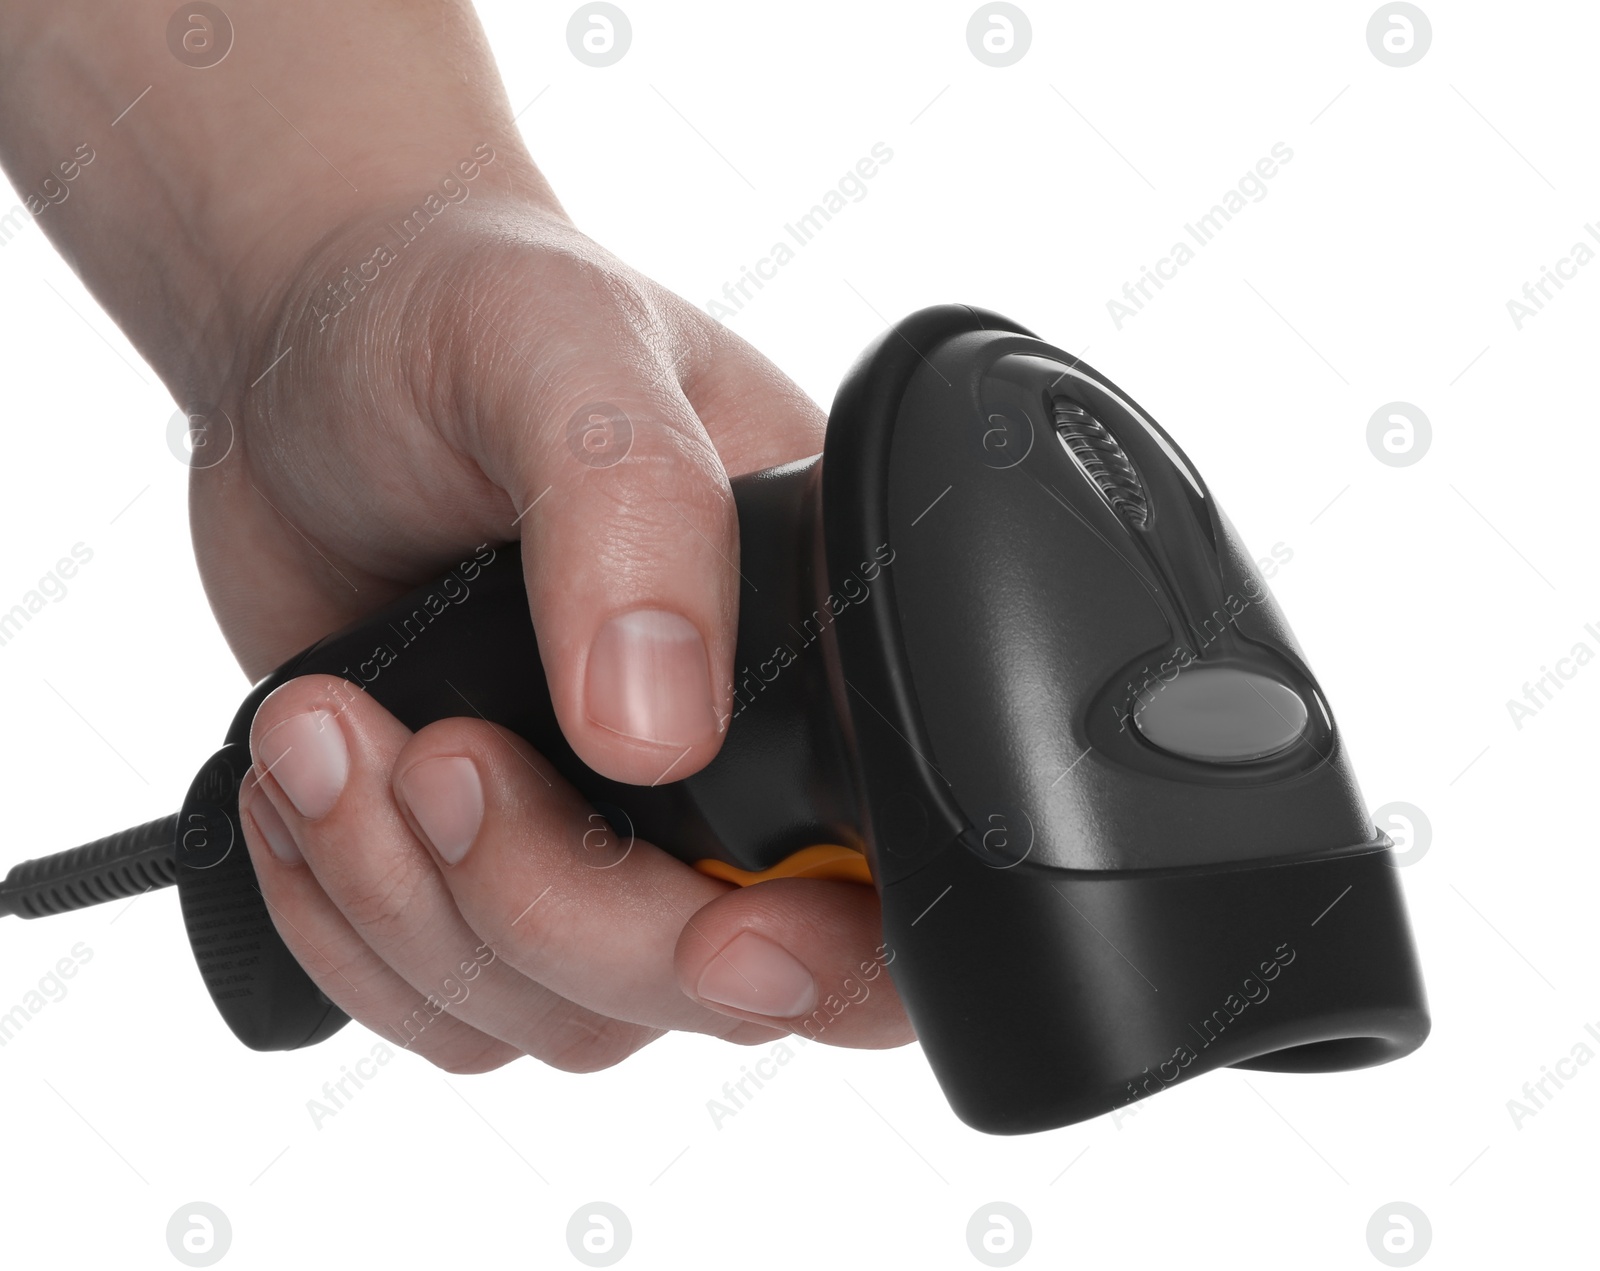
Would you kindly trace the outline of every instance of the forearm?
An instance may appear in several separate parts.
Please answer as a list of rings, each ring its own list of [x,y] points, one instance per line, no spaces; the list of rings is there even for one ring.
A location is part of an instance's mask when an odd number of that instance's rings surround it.
[[[199,21],[179,20],[197,33],[175,53],[168,40],[174,0],[10,0],[0,8],[0,162],[46,233],[179,399],[216,396],[244,337],[255,329],[281,280],[333,229],[375,209],[417,201],[474,165],[471,194],[512,193],[560,211],[520,142],[487,44],[467,0],[281,0],[225,5],[234,26],[230,45]],[[495,159],[477,166],[474,154],[487,142]]]

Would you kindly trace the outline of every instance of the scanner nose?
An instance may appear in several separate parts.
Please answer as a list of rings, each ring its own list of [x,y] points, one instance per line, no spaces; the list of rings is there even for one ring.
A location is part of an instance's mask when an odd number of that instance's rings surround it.
[[[1244,763],[1278,754],[1295,744],[1304,733],[1309,711],[1297,692],[1277,679],[1236,666],[1188,666],[1172,681],[1150,691],[1136,707],[1134,719],[1141,736],[1160,749],[1185,758],[1214,763]]]

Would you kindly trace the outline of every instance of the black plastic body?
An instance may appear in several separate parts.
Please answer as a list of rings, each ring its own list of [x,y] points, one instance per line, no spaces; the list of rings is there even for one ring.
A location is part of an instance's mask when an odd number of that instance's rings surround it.
[[[9,871],[0,886],[0,915],[11,914],[28,919],[50,916],[87,906],[130,897],[174,883],[174,847],[177,835],[178,814],[174,813],[115,833],[73,849],[22,862]]]
[[[1368,1065],[1414,1050],[1429,1030],[1425,994],[1387,839],[1372,827],[1331,712],[1265,585],[1204,483],[1169,437],[1102,376],[993,313],[944,305],[909,317],[864,354],[835,398],[823,457],[735,480],[743,576],[733,718],[719,756],[699,774],[655,788],[623,786],[588,771],[565,744],[550,707],[514,549],[485,550],[436,583],[303,653],[254,689],[181,813],[178,880],[186,919],[207,984],[235,1033],[256,1049],[292,1048],[324,1037],[345,1022],[278,941],[237,834],[237,796],[250,720],[264,695],[290,676],[325,671],[360,685],[413,729],[441,716],[477,713],[525,736],[608,817],[619,836],[637,835],[691,861],[712,856],[757,871],[812,843],[841,843],[865,851],[882,903],[890,970],[945,1094],[964,1121],[992,1133],[1032,1132],[1096,1115],[1223,1064],[1319,1071]],[[1160,751],[1128,724],[1136,704],[1192,663],[1256,669],[1295,689],[1311,715],[1297,745],[1256,763],[1205,763]],[[1052,421],[1081,409],[1111,431],[1145,520],[1136,524],[1071,458]]]

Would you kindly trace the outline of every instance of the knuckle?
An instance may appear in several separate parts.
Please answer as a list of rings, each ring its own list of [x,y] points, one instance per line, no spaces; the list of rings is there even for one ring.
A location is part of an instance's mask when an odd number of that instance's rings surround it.
[[[469,1034],[460,1042],[452,1041],[439,1053],[428,1056],[430,1063],[453,1075],[473,1075],[495,1070],[520,1057],[522,1052],[497,1038],[485,1035],[473,1036]]]
[[[594,927],[583,896],[566,886],[553,883],[542,890],[501,888],[469,917],[472,927],[501,962],[520,976],[537,983],[570,982],[592,975],[586,965],[594,944]],[[527,840],[531,851],[547,856],[551,854],[552,840],[536,833]]]
[[[541,1061],[559,1070],[576,1074],[597,1072],[616,1066],[654,1038],[658,1033],[639,1035],[631,1028],[609,1021],[596,1022],[570,1013],[543,1041],[537,1054]]]
[[[511,968],[524,977],[536,981],[546,980],[555,968],[554,950],[556,943],[546,922],[536,921],[532,910],[541,903],[537,898],[531,902],[502,892],[490,913],[472,915],[472,924],[487,945]]]
[[[713,511],[730,503],[731,493],[720,457],[693,407],[683,398],[671,376],[671,363],[638,351],[631,358],[620,354],[599,362],[570,363],[558,372],[559,384],[551,384],[547,426],[540,431],[535,457],[543,467],[567,473],[584,496],[621,495],[630,504],[668,499],[709,505]],[[626,360],[627,371],[619,380],[616,368]]]
[[[481,719],[464,716],[457,716],[436,720],[422,726],[406,741],[392,768],[397,777],[424,760],[436,757],[491,753],[499,742],[501,730],[495,725]]]
[[[645,459],[622,479],[591,482],[585,489],[586,510],[578,523],[604,527],[604,534],[590,534],[587,546],[608,570],[653,572],[661,561],[685,552],[691,560],[704,556],[721,562],[734,559],[739,548],[732,491],[720,470],[688,481],[670,462],[664,467],[658,460]]]
[[[636,337],[647,336],[665,329],[664,315],[654,290],[644,279],[590,239],[581,237],[572,239],[552,239],[544,243],[530,264],[544,287],[561,298],[562,303],[587,319],[587,324]]]
[[[401,936],[409,929],[408,910],[417,892],[417,873],[408,862],[396,860],[383,870],[359,874],[346,880],[336,897],[337,903],[354,926],[378,941]]]

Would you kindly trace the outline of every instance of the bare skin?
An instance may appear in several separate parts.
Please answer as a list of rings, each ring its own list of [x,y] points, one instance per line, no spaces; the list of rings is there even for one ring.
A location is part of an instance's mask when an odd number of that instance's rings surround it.
[[[200,575],[223,634],[252,679],[311,642],[470,556],[478,544],[520,542],[534,625],[564,735],[590,767],[639,784],[698,771],[717,754],[731,707],[739,540],[727,477],[819,451],[824,414],[768,360],[702,312],[622,263],[574,226],[523,146],[471,5],[455,0],[289,0],[236,8],[232,46],[214,66],[186,64],[169,45],[170,0],[13,0],[0,11],[0,162],[20,192],[43,190],[37,221],[225,459],[191,470],[190,519]],[[793,880],[740,889],[704,876],[647,843],[600,869],[586,847],[591,808],[524,742],[477,719],[446,719],[413,734],[369,697],[322,676],[281,687],[259,711],[251,741],[257,772],[241,797],[246,841],[279,930],[317,984],[354,1018],[388,1038],[427,1006],[409,1047],[450,1072],[486,1071],[526,1054],[571,1071],[608,1067],[668,1030],[685,1028],[751,1044],[802,1028],[832,1044],[888,1048],[913,1037],[883,965],[878,907],[868,887]],[[204,62],[207,31],[178,46]],[[627,417],[616,429],[597,402]]]

